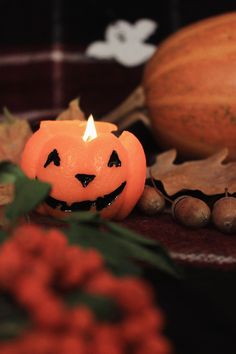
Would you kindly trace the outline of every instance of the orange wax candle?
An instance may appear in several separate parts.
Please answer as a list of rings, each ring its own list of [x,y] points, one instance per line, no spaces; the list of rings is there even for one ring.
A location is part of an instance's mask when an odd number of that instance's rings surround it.
[[[87,210],[98,211],[104,218],[123,219],[130,213],[140,197],[144,187],[146,172],[146,164],[145,155],[141,143],[132,133],[125,131],[119,136],[113,134],[117,129],[116,125],[105,122],[94,122],[91,116],[88,121],[42,121],[39,129],[28,141],[22,155],[21,166],[26,175],[31,178],[35,178],[51,184],[51,192],[43,205],[39,207],[39,212],[62,218],[68,212]]]

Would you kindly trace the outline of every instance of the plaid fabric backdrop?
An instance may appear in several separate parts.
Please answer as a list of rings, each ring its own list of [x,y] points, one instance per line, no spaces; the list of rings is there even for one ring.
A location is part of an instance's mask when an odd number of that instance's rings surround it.
[[[132,24],[145,17],[158,23],[158,29],[148,38],[148,42],[157,45],[170,34],[191,22],[217,14],[236,10],[236,0],[166,0],[124,1],[88,0],[84,1],[74,0],[0,0],[0,109],[6,106],[13,112],[32,120],[55,116],[74,98],[80,96],[82,107],[86,114],[94,113],[96,120],[120,103],[141,81],[144,63],[133,67],[125,67],[115,60],[104,60],[92,59],[86,55],[86,48],[94,41],[103,40],[107,26],[119,20],[124,20]],[[235,320],[236,316],[235,301],[236,293],[235,272],[225,272],[225,270],[235,270],[236,258],[236,239],[220,233],[212,229],[192,232],[178,225],[165,216],[161,221],[157,219],[151,226],[148,218],[144,218],[140,221],[135,218],[128,219],[126,224],[152,237],[156,237],[156,230],[160,231],[158,238],[170,251],[174,259],[188,266],[187,273],[185,281],[169,280],[158,275],[146,274],[156,285],[159,299],[168,319],[168,334],[176,348],[176,353],[187,354],[235,354]]]
[[[142,80],[143,64],[129,69],[113,60],[95,60],[88,57],[85,53],[87,46],[94,41],[103,40],[105,31],[108,25],[118,20],[125,20],[131,23],[143,18],[154,20],[158,24],[158,28],[148,40],[155,45],[182,26],[208,16],[236,9],[236,0],[223,1],[205,0],[204,4],[197,0],[163,0],[139,2],[106,1],[90,0],[85,1],[45,0],[38,1],[22,0],[1,0],[0,5],[0,107],[6,106],[11,110],[31,119],[56,115],[71,99],[80,96],[82,107],[87,114],[93,113],[97,119],[114,107],[132,91]]]

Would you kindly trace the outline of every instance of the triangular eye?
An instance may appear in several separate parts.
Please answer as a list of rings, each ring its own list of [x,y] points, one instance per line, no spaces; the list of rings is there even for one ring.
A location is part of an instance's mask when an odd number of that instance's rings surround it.
[[[44,169],[45,168],[52,162],[55,164],[53,165],[60,166],[60,158],[58,153],[56,149],[53,150],[53,151],[49,153],[47,160],[44,165]]]
[[[117,153],[115,150],[113,150],[108,163],[108,167],[113,167],[111,166],[119,167],[121,166],[121,162]]]

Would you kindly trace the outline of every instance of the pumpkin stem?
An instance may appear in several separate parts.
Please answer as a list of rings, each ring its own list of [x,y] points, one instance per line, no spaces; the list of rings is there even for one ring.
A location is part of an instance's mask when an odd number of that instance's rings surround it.
[[[142,86],[138,86],[120,105],[106,115],[103,119],[103,121],[108,121],[114,123],[118,123],[120,119],[125,118],[123,117],[127,115],[136,109],[144,108],[146,104],[146,99],[143,87]]]

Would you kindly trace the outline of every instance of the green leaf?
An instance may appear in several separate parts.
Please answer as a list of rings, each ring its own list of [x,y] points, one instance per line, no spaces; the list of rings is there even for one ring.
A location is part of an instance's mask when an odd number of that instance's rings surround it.
[[[14,222],[18,217],[27,213],[31,211],[43,201],[48,194],[50,190],[50,185],[37,180],[30,179],[24,175],[24,174],[18,166],[10,162],[5,161],[0,163],[0,183],[15,183],[15,196],[13,202],[5,208],[5,214],[8,219]]]
[[[108,221],[105,221],[105,223],[106,227],[116,235],[131,241],[137,243],[144,245],[151,246],[157,246],[157,242],[153,240],[147,238],[131,230],[116,223]]]
[[[42,182],[38,180],[32,180],[26,177],[22,177],[17,179],[15,183],[15,197],[12,203],[6,207],[6,217],[11,220],[14,221],[19,217],[31,211],[36,207],[45,199],[48,194],[50,190],[50,185]]]
[[[85,225],[79,225],[75,224],[70,225],[69,230],[65,230],[69,238],[69,243],[74,243],[86,248],[94,248],[100,251],[109,266],[114,268],[117,270],[122,269],[125,275],[125,267],[127,267],[126,273],[131,273],[140,270],[140,265],[136,262],[144,262],[149,265],[153,266],[157,269],[175,277],[181,277],[180,272],[175,264],[164,249],[156,243],[152,243],[150,248],[146,247],[146,245],[142,245],[128,238],[118,236],[116,233]],[[108,222],[104,221],[105,225]],[[133,265],[133,269],[131,265]]]
[[[72,223],[67,231],[67,229],[64,231],[68,234],[69,243],[73,244],[77,244],[85,248],[95,248],[99,250],[103,254],[107,256],[113,255],[119,257],[123,257],[128,255],[128,253],[124,247],[120,247],[120,242],[115,239],[113,235],[98,228],[92,227],[88,225],[78,224]]]
[[[132,243],[127,240],[122,239],[120,240],[125,248],[130,251],[130,256],[135,259],[139,261],[145,262],[145,263],[154,267],[160,271],[177,278],[181,278],[182,274],[180,270],[165,250],[161,246],[157,245],[151,249],[142,246],[138,244]]]
[[[0,340],[5,339],[3,340],[8,340],[16,337],[22,333],[25,327],[26,329],[27,325],[27,321],[24,320],[20,318],[15,317],[14,319],[12,318],[0,323]]]
[[[65,296],[65,300],[68,306],[71,307],[76,307],[80,305],[84,305],[91,309],[99,321],[100,320],[108,320],[113,321],[119,317],[119,310],[117,306],[113,300],[107,297],[100,295],[89,294],[85,293],[80,290],[76,290],[72,292],[71,292]]]
[[[93,248],[99,251],[102,255],[106,263],[112,270],[115,274],[120,275],[128,274],[139,275],[141,274],[141,269],[138,265],[134,264],[133,260],[130,260],[130,255],[126,247],[122,246],[119,241],[115,238],[113,234],[100,229],[89,225],[79,224],[79,225],[73,222],[63,231],[67,234],[69,243],[78,245],[83,248],[89,249]]]
[[[86,211],[82,211],[80,212],[74,212],[65,218],[64,219],[65,221],[70,222],[91,223],[99,224],[101,220],[100,214],[96,212]]]
[[[13,183],[19,178],[25,177],[24,176],[24,175],[20,168],[16,165],[12,163],[7,161],[2,161],[4,162],[0,162],[0,183],[3,184]]]
[[[0,244],[4,243],[4,242],[8,237],[7,232],[3,231],[5,230],[0,229]]]
[[[124,242],[134,258],[147,263],[158,268],[158,269],[176,277],[181,277],[181,272],[180,270],[165,250],[157,241],[148,239],[129,229],[119,225],[113,222],[107,221],[105,223],[108,228],[113,231],[115,236],[122,238]]]
[[[9,295],[4,294],[0,294],[0,340],[8,340],[16,337],[22,333],[29,325],[29,322],[26,313],[21,309],[10,299]]]

